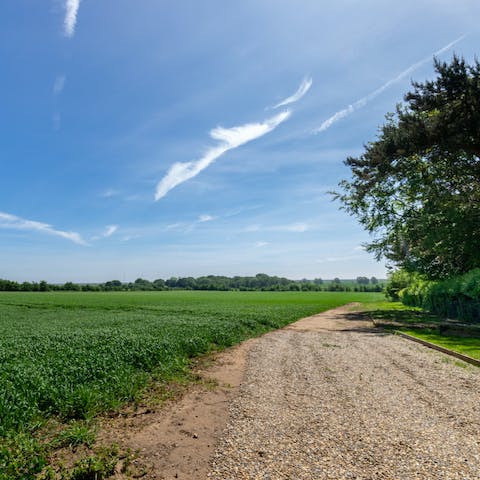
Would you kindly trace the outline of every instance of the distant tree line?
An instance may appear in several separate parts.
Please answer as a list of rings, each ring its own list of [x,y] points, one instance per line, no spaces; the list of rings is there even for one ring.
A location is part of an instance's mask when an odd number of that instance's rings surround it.
[[[344,291],[379,292],[383,291],[383,283],[374,277],[358,277],[354,280],[341,280],[337,278],[328,281],[320,278],[312,279],[293,280],[285,278],[261,273],[254,276],[236,276],[232,277],[211,275],[198,277],[172,277],[166,280],[158,279],[151,281],[139,277],[133,282],[122,282],[118,280],[113,280],[97,284],[84,284],[68,282],[62,285],[58,284],[50,284],[45,281],[38,282],[25,282],[21,283],[13,281],[0,279],[0,291],[27,291],[31,292],[54,291],[150,291],[173,290],[203,290],[226,291],[232,290],[245,291]]]

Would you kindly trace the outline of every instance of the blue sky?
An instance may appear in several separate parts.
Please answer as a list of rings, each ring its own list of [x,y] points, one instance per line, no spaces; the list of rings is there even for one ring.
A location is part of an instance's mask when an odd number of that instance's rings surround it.
[[[351,278],[360,275],[385,277],[385,267],[360,247],[369,238],[353,218],[342,212],[327,192],[350,173],[342,162],[348,155],[360,154],[365,143],[374,139],[386,113],[393,110],[414,79],[421,81],[433,77],[432,58],[450,59],[454,51],[471,61],[478,52],[480,5],[477,0],[335,1],[279,0],[207,1],[112,0],[17,0],[0,2],[1,107],[0,112],[0,277],[18,280],[91,281],[149,279],[208,274],[247,275],[262,272],[296,278]]]

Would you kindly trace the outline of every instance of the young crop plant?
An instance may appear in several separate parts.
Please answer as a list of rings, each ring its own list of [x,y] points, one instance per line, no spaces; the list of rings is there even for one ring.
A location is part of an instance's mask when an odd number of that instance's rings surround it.
[[[42,293],[0,292],[0,455],[0,480],[30,479],[43,468],[46,458],[45,447],[35,438],[40,428],[50,419],[68,424],[60,438],[62,445],[92,444],[95,439],[88,420],[104,412],[115,410],[127,402],[135,401],[152,378],[159,382],[178,381],[189,378],[191,360],[214,349],[219,350],[273,329],[280,328],[300,318],[355,301],[367,302],[381,299],[383,294],[344,292],[215,292],[166,291],[162,292],[48,292]]]

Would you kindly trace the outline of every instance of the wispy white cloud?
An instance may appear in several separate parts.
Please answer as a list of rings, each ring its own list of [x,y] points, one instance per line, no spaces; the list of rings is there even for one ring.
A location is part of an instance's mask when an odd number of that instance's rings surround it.
[[[432,61],[432,56],[438,56],[445,52],[451,48],[466,37],[466,35],[462,35],[462,36],[443,47],[437,51],[412,65],[395,77],[391,79],[381,86],[366,96],[358,100],[344,109],[340,110],[323,122],[320,127],[314,130],[314,133],[319,133],[326,130],[338,121],[348,116],[357,110],[363,107],[368,103],[394,84],[400,81],[425,64]]]
[[[34,231],[53,235],[67,239],[79,245],[88,245],[86,241],[76,232],[70,232],[54,229],[51,225],[41,222],[24,219],[20,217],[6,213],[0,211],[0,228],[17,230]]]
[[[112,236],[118,229],[119,228],[118,225],[109,225],[105,227],[105,232],[101,235],[106,238]]]
[[[167,173],[157,185],[155,195],[155,202],[164,197],[170,190],[182,183],[194,177],[209,166],[222,155],[229,150],[237,148],[272,131],[290,116],[291,112],[287,110],[278,114],[262,123],[255,123],[247,124],[230,128],[217,127],[210,132],[210,136],[214,139],[219,141],[219,144],[208,149],[206,153],[198,161],[180,162],[173,164]]]
[[[118,225],[107,225],[104,230],[102,234],[92,237],[92,240],[99,240],[99,239],[111,237],[117,231],[119,227]]]
[[[298,101],[308,92],[312,85],[313,81],[311,77],[305,77],[296,92],[292,95],[283,100],[279,103],[273,107],[274,109],[288,105],[294,103]]]
[[[175,222],[177,223],[170,224],[165,227],[166,230],[176,230],[185,228],[186,225],[188,225],[184,222]]]
[[[63,90],[65,86],[66,80],[66,76],[67,75],[63,74],[62,75],[58,75],[55,79],[53,86],[53,93],[55,96],[60,94]]]
[[[214,216],[207,214],[201,214],[197,219],[192,221],[188,221],[178,222],[166,225],[164,228],[165,231],[176,231],[186,233],[193,231],[197,225],[204,223],[210,222],[219,218],[218,216]]]
[[[198,219],[198,222],[202,223],[212,221],[216,219],[217,217],[206,214],[202,215],[200,215]]]
[[[77,21],[77,17],[80,4],[80,0],[65,0],[65,9],[64,28],[64,32],[65,36],[70,37],[74,35]]]

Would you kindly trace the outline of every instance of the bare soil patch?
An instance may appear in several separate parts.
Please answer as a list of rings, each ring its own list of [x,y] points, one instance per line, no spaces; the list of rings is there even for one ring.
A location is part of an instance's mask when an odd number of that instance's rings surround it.
[[[113,442],[118,444],[123,451],[129,449],[137,455],[129,469],[130,475],[145,479],[206,479],[209,468],[209,460],[228,419],[228,405],[235,394],[243,377],[247,351],[251,344],[251,340],[223,352],[208,357],[208,366],[203,365],[195,372],[203,380],[189,387],[178,397],[159,408],[145,408],[117,418],[104,420],[97,443],[108,445]],[[119,465],[114,479],[130,478],[120,472],[123,465]]]

